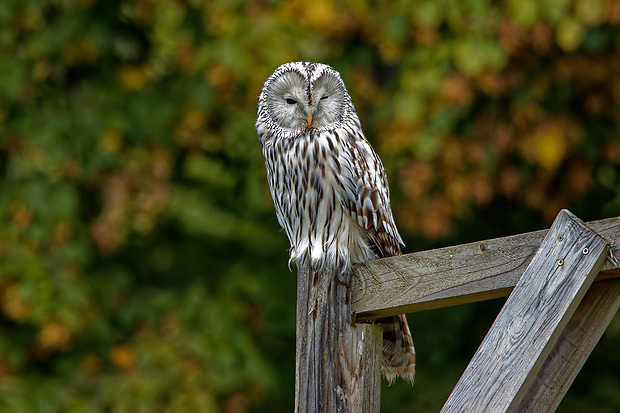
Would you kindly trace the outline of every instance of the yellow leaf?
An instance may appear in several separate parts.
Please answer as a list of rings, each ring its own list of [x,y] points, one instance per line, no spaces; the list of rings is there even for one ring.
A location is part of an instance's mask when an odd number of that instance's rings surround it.
[[[17,284],[10,283],[2,293],[2,299],[0,302],[3,313],[13,320],[20,322],[24,322],[28,319],[29,311],[23,302],[19,294]]]
[[[581,22],[591,25],[598,25],[605,19],[606,5],[603,0],[578,0],[575,4],[575,13]]]
[[[49,351],[66,350],[70,344],[71,338],[71,333],[67,326],[57,321],[47,321],[38,333],[38,341],[42,350]]]
[[[564,51],[569,52],[575,50],[581,43],[585,35],[585,31],[582,25],[577,20],[569,18],[561,22],[557,29],[556,36],[557,43]]]
[[[125,66],[118,71],[119,78],[124,88],[130,90],[139,90],[143,88],[147,80],[147,68],[144,66]]]
[[[564,132],[560,125],[547,125],[538,130],[534,135],[535,149],[535,158],[540,165],[547,169],[554,170],[562,161],[566,152],[566,141]]]
[[[316,29],[329,30],[332,28],[335,15],[335,10],[332,2],[323,0],[314,0],[316,1],[305,3],[305,18],[311,27]]]
[[[120,132],[113,130],[107,130],[100,138],[98,144],[99,147],[102,152],[110,153],[111,154],[116,153],[120,150],[122,143],[123,136]]]

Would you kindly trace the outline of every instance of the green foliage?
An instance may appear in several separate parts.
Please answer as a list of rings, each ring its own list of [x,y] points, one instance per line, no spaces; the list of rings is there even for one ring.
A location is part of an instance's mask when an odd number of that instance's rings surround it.
[[[527,231],[548,225],[560,208],[568,207],[585,220],[620,214],[619,172],[620,54],[620,3],[616,1],[436,1],[379,3],[362,0],[343,2],[305,1],[4,0],[0,16],[0,410],[72,412],[226,412],[290,410],[293,398],[295,277],[286,270],[287,243],[275,220],[254,125],[256,100],[264,80],[281,63],[298,60],[328,62],[343,74],[366,131],[389,172],[398,224],[411,250]],[[403,383],[384,389],[383,411],[438,410],[499,308],[498,302],[410,315],[420,359],[417,382],[413,389]],[[583,371],[562,411],[618,409],[618,376],[606,366],[617,365],[619,329],[613,326],[589,362],[598,372]]]

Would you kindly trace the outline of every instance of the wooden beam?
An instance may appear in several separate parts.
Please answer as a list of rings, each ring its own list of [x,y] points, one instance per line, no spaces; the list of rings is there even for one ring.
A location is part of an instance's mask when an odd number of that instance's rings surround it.
[[[351,292],[352,296],[351,307],[358,321],[479,301],[508,296],[533,258],[548,230],[534,232],[415,253],[368,262],[356,265]],[[586,225],[606,239],[612,246],[613,255],[620,258],[620,216],[587,223]],[[620,266],[610,260],[606,262],[597,280],[620,278]]]
[[[522,412],[552,413],[556,410],[567,391],[606,329],[620,307],[620,279],[599,282],[591,286],[588,292],[582,301],[538,373],[534,382],[515,411]]]
[[[608,245],[606,241],[588,228],[570,212],[563,210],[559,214],[530,263],[507,300],[503,308],[442,409],[441,413],[464,412],[514,412],[536,378],[538,372],[602,266],[608,254]]]
[[[318,272],[311,268],[299,267],[297,277],[298,284],[297,291],[296,374],[295,383],[295,412],[300,413],[363,412],[378,413],[380,400],[380,375],[382,340],[382,327],[369,324],[353,324],[351,318],[349,281],[351,274],[335,274],[328,272]]]

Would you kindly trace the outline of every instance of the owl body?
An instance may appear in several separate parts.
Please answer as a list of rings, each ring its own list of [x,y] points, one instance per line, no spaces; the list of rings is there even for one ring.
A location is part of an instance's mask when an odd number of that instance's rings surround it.
[[[266,162],[267,176],[278,219],[290,241],[290,261],[335,273],[350,271],[352,264],[382,257],[400,255],[401,238],[394,223],[390,206],[388,183],[382,163],[364,136],[352,102],[338,73],[329,66],[315,63],[299,62],[282,65],[266,81],[259,98],[256,128]],[[396,374],[412,378],[415,365],[415,352],[405,317],[403,315],[380,320],[384,325],[384,354],[383,372],[390,379]]]

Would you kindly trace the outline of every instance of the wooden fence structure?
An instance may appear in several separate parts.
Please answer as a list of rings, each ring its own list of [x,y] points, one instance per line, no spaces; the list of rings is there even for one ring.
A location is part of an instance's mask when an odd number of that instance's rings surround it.
[[[551,229],[371,261],[356,266],[353,274],[320,274],[308,268],[300,268],[298,272],[296,399],[295,411],[301,413],[328,412],[375,413],[379,411],[380,393],[381,329],[367,321],[385,316],[444,307],[507,296],[507,301],[440,412],[553,412],[556,408],[620,306],[620,267],[615,257],[619,255],[620,217],[585,223],[565,209],[558,214]]]

